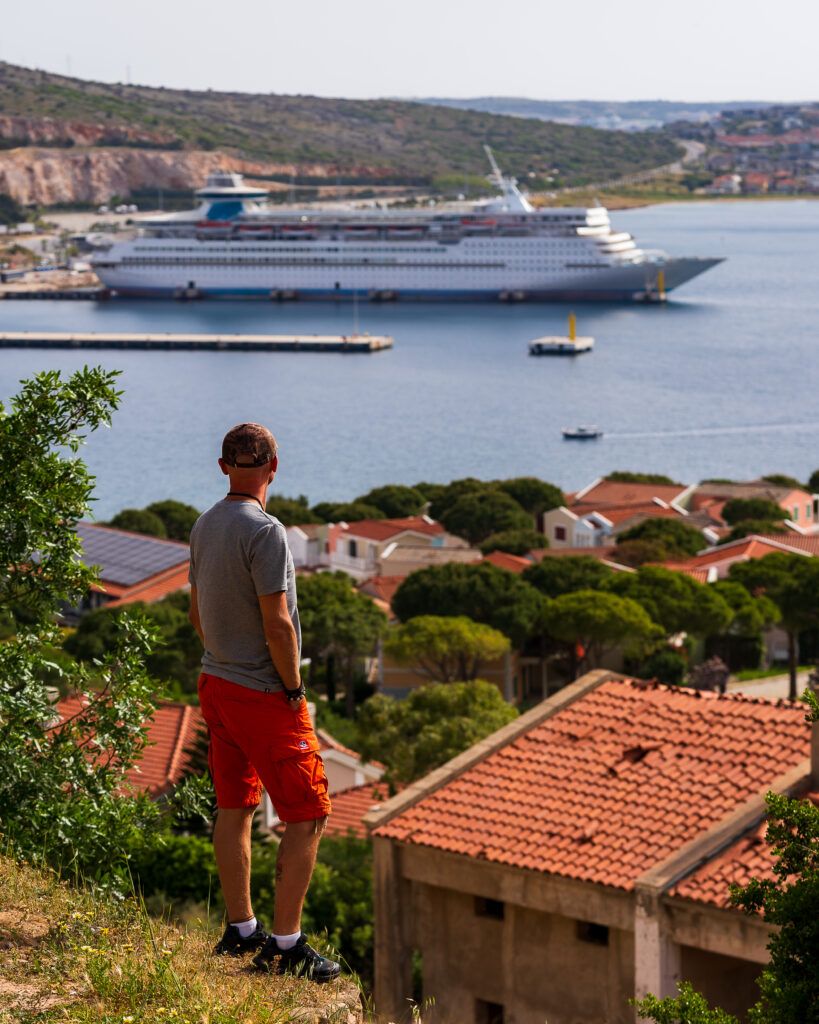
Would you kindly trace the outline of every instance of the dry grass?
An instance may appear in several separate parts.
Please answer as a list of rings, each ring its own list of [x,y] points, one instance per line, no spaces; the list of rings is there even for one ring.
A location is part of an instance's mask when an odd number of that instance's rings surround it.
[[[364,1020],[358,987],[348,978],[322,987],[300,979],[250,974],[244,961],[209,956],[216,936],[202,926],[183,930],[151,918],[136,901],[114,902],[74,888],[51,875],[0,856],[0,1024],[46,1022],[113,1024],[283,1024],[294,1020],[306,1024],[351,1024]]]

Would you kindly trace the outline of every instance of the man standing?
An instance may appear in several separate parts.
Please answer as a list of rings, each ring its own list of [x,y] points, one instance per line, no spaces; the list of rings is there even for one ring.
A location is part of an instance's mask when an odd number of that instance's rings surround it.
[[[322,983],[340,975],[340,965],[319,955],[306,941],[300,927],[302,909],[330,805],[324,769],[300,678],[300,633],[293,562],[282,523],[265,512],[266,494],[278,468],[276,440],[269,430],[259,424],[245,423],[232,428],[224,438],[219,466],[230,482],[228,495],[200,516],[190,534],[191,620],[204,645],[199,691],[201,709],[210,731],[209,765],[216,792],[218,812],[212,840],[229,921],[214,953],[238,956],[250,950],[258,951],[252,963],[260,970],[302,974]],[[250,896],[251,822],[264,786],[286,828],[277,857],[273,933],[268,936],[254,916]]]

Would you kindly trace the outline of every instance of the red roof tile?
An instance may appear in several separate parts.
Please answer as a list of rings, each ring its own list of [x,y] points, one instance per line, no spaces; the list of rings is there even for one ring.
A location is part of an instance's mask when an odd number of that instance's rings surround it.
[[[200,734],[206,728],[200,710],[197,706],[173,702],[161,702],[148,726],[148,743],[138,764],[128,771],[126,778],[136,788],[144,791],[154,798],[160,796],[179,782],[184,776],[190,755]],[[74,695],[61,700],[56,706],[62,720],[80,713],[86,701],[79,695]]]
[[[501,551],[494,551],[487,555],[482,561],[487,562],[495,566],[517,574],[521,573],[533,564],[532,560]]]
[[[572,511],[579,512],[579,507],[588,506],[604,511],[603,506],[608,505],[614,506],[643,505],[650,503],[656,498],[663,502],[670,504],[676,500],[688,489],[684,486],[635,483],[624,483],[616,481],[602,480],[579,492],[573,496]]]
[[[722,696],[683,688],[628,680],[606,681],[556,713],[532,724],[526,731],[376,829],[376,835],[524,868],[630,890],[639,876],[711,826],[809,756],[809,733],[802,708],[733,694]]]
[[[736,840],[720,854],[711,859],[671,889],[669,895],[726,908],[730,907],[729,894],[731,884],[746,884],[751,878],[772,879],[774,862],[769,847],[765,841],[766,820]],[[819,792],[807,792],[803,795],[819,807]]]
[[[375,576],[366,580],[359,586],[359,590],[390,608],[394,595],[406,576],[402,575],[391,575],[389,576]]]
[[[348,535],[354,537],[377,541],[385,541],[406,532],[419,533],[426,536],[438,536],[446,532],[441,524],[421,515],[399,518],[378,520],[374,519],[357,521],[344,525],[336,524],[341,535]]]
[[[350,788],[333,794],[331,798],[332,802],[332,813],[328,819],[325,834],[343,836],[351,834],[361,838],[366,837],[367,832],[362,820],[368,812],[388,799],[390,795],[387,784],[379,781]]]

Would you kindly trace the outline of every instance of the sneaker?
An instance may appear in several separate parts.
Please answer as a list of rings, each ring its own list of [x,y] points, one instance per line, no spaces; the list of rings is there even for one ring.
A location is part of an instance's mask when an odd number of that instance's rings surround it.
[[[253,964],[258,970],[281,974],[288,974],[306,977],[317,983],[325,983],[333,980],[339,976],[341,969],[339,964],[322,956],[309,945],[303,932],[294,946],[286,950],[281,950],[273,936],[269,936],[263,947],[253,960]]]
[[[243,938],[236,926],[228,924],[222,937],[213,950],[213,954],[219,956],[231,956],[238,957],[248,952],[257,950],[264,945],[268,939],[268,935],[264,930],[261,924],[257,922],[256,930],[249,936]]]

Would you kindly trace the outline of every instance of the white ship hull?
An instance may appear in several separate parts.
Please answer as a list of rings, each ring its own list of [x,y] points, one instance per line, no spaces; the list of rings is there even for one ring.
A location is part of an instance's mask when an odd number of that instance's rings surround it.
[[[163,215],[144,222],[144,231],[134,239],[116,243],[92,256],[92,264],[103,284],[116,293],[129,296],[193,298],[272,298],[477,301],[642,300],[663,299],[665,294],[720,262],[719,258],[669,258],[663,253],[640,250],[630,235],[612,229],[606,209],[533,209],[509,179],[498,179],[504,194],[500,199],[458,208],[384,210],[379,208],[281,210],[258,201],[265,193],[242,186],[239,176],[215,174],[200,192],[201,206],[187,213]]]

